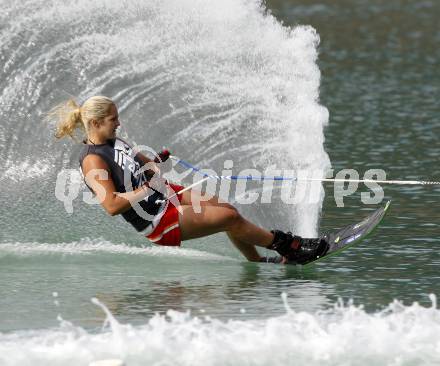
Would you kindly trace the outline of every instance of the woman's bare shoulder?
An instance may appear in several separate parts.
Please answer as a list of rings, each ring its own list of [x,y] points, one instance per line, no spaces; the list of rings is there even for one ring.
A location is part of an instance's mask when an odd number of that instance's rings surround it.
[[[97,154],[92,153],[87,155],[84,159],[82,163],[82,167],[83,171],[94,169],[103,169],[107,170],[109,169],[108,165],[102,157]]]

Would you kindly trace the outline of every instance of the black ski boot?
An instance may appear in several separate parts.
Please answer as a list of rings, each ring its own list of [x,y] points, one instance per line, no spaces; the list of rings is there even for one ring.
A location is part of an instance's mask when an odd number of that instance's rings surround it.
[[[310,239],[292,235],[290,232],[285,233],[285,232],[278,230],[273,230],[274,238],[273,243],[267,248],[277,251],[281,256],[285,257],[290,264],[305,264],[314,260],[324,255],[327,251],[329,247],[328,242],[325,237],[321,238],[312,238]]]

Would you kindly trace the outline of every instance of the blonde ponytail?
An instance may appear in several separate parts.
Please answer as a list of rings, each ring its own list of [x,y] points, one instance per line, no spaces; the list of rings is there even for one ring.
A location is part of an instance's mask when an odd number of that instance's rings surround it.
[[[81,107],[72,99],[53,108],[48,114],[49,119],[56,119],[56,128],[55,137],[60,139],[66,136],[69,136],[75,140],[75,131],[79,129],[87,133],[89,129],[89,122],[93,119],[99,121],[106,117],[109,114],[111,106],[115,104],[111,99],[103,96],[93,96],[85,101]]]
[[[56,128],[55,137],[58,139],[69,136],[75,140],[74,134],[77,129],[85,130],[81,115],[81,109],[77,103],[72,99],[71,99],[66,102],[58,105],[51,110],[48,114],[48,119],[52,119],[56,120]]]

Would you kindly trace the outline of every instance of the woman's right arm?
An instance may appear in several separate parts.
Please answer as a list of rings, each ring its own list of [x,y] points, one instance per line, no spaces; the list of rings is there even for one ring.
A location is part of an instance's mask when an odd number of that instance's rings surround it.
[[[99,155],[89,154],[84,159],[82,163],[82,169],[87,185],[93,190],[104,209],[112,216],[120,214],[128,210],[132,207],[130,202],[138,202],[146,196],[146,192],[142,186],[131,192],[123,193],[117,192],[113,181],[111,177],[109,168],[107,164]]]

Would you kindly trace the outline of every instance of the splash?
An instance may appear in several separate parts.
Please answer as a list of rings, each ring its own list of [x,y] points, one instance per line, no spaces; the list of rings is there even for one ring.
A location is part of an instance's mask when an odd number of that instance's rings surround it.
[[[328,110],[319,104],[320,71],[316,65],[319,36],[311,26],[285,27],[268,12],[259,0],[227,0],[220,3],[213,0],[114,1],[110,0],[66,2],[55,0],[48,3],[41,0],[4,4],[0,22],[0,118],[5,122],[0,128],[0,148],[4,157],[20,165],[36,156],[55,168],[53,177],[63,168],[77,168],[76,147],[72,152],[70,143],[54,143],[53,126],[41,123],[44,114],[57,103],[74,95],[79,102],[94,94],[103,94],[114,98],[119,107],[124,134],[137,143],[157,148],[168,145],[180,156],[200,165],[221,171],[224,160],[234,159],[236,169],[253,168],[263,171],[272,164],[281,169],[326,170],[330,163],[323,147],[323,129],[328,121]],[[303,235],[315,235],[324,190],[317,189],[315,203],[304,202],[287,207],[278,201],[271,205],[276,220],[254,210],[249,214],[254,220],[291,229]]]
[[[332,308],[314,313],[296,312],[289,307],[285,296],[286,315],[260,320],[238,320],[222,321],[209,317],[196,317],[187,312],[168,311],[166,315],[154,315],[145,325],[135,326],[120,323],[99,299],[92,299],[93,303],[101,308],[106,315],[105,327],[99,332],[94,334],[61,319],[59,329],[31,331],[0,335],[0,360],[2,365],[13,366],[25,364],[40,365],[85,365],[95,360],[108,358],[121,359],[128,366],[151,364],[170,365],[262,365],[289,364],[294,360],[297,365],[424,365],[437,364],[440,360],[440,313],[436,306],[436,296],[430,295],[432,306],[425,308],[416,303],[406,306],[396,300],[380,311],[370,314],[360,306],[338,302]]]
[[[26,180],[40,178],[45,176],[51,169],[51,166],[46,160],[40,161],[39,160],[35,161],[26,160],[18,163],[7,161],[5,165],[5,169],[0,177],[0,181],[5,180],[10,180],[14,182],[18,182]]]
[[[67,243],[40,243],[36,242],[32,243],[0,243],[0,258],[8,255],[23,256],[48,255],[54,254],[81,255],[86,255],[96,253],[125,254],[126,255],[142,255],[154,257],[166,257],[193,258],[211,260],[234,260],[232,258],[205,252],[193,249],[189,249],[168,247],[137,247],[124,244],[116,244],[100,239],[91,239],[85,238],[81,240]]]

